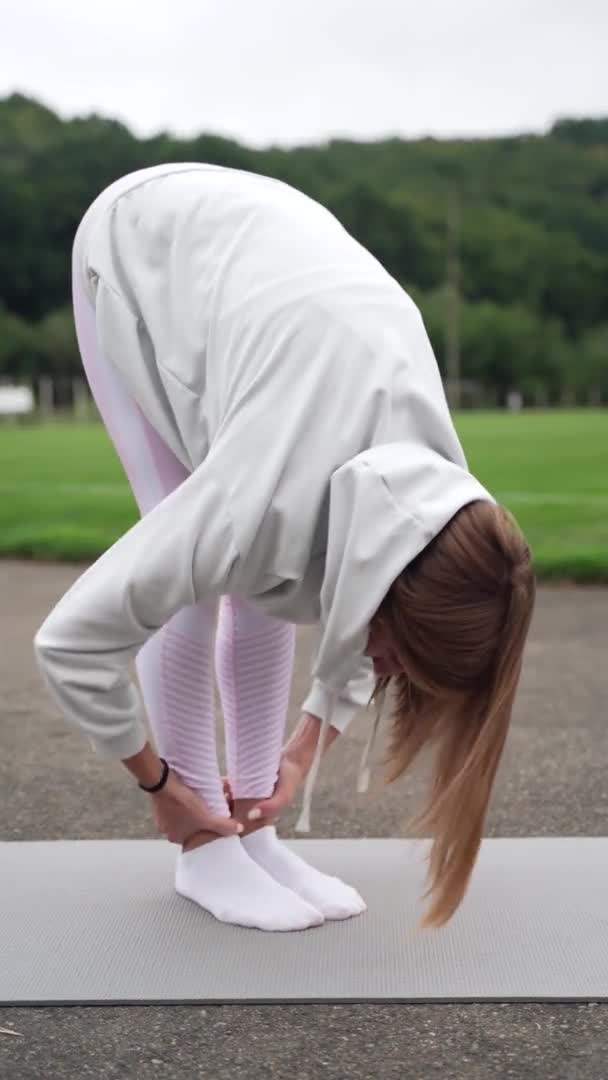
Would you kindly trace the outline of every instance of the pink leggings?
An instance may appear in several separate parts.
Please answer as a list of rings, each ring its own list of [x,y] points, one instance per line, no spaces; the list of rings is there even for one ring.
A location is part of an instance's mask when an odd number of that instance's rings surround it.
[[[136,658],[136,669],[144,703],[158,751],[192,789],[202,796],[213,813],[229,815],[217,759],[215,724],[213,659],[225,726],[227,773],[235,798],[264,798],[271,795],[276,779],[286,720],[295,648],[295,625],[269,617],[241,598],[224,595],[215,600],[180,609],[141,649]],[[95,312],[75,272],[73,278],[74,316],[79,347],[86,376],[100,414],[122,464],[142,517],[190,475],[150,424],[118,374],[97,347]]]

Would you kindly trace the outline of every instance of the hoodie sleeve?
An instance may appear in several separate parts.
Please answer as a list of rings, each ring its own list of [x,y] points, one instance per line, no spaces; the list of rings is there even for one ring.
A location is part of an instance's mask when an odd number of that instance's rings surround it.
[[[341,733],[345,732],[357,712],[367,706],[375,685],[372,660],[366,656],[362,656],[357,670],[336,698],[330,721],[331,725]],[[302,711],[308,712],[324,721],[330,708],[331,692],[320,680],[314,678],[309,693],[301,707]]]
[[[181,608],[230,590],[238,560],[232,526],[219,484],[215,481],[209,457],[186,480],[140,520],[108,550],[76,581],[43,622],[34,639],[35,658],[50,692],[67,719],[88,736],[95,750],[106,759],[125,759],[142,749],[147,739],[142,699],[127,667],[144,643]]]

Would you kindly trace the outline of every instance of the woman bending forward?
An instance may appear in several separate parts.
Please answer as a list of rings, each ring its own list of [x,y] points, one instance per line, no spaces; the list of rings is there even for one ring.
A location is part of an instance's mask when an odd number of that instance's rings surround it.
[[[159,831],[177,844],[176,889],[221,920],[268,930],[294,930],[360,914],[366,903],[350,885],[312,869],[279,841],[273,821],[305,780],[301,829],[307,831],[311,796],[320,757],[359,709],[392,689],[389,781],[402,774],[426,743],[436,747],[434,783],[419,823],[431,838],[429,926],[446,923],[463,898],[477,856],[491,789],[506,737],[536,590],[528,547],[511,517],[470,473],[448,411],[436,362],[419,311],[402,288],[323,206],[282,182],[234,169],[187,162],[146,169],[121,178],[98,196],[80,223],[73,249],[73,307],[83,366],[102,419],[126,472],[142,518],[77,580],[43,622],[35,637],[35,654],[52,697],[105,758],[119,759],[150,794]],[[283,742],[298,622],[319,625],[318,644],[300,723],[289,742]],[[226,723],[227,785],[219,773],[215,745],[214,674]],[[141,694],[128,675],[134,657]],[[148,741],[146,718],[159,753]]]

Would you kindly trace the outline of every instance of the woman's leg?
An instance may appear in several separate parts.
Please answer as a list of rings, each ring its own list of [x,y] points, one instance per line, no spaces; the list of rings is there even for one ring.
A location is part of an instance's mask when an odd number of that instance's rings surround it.
[[[185,783],[202,797],[214,813],[229,815],[218,765],[216,749],[213,668],[213,644],[217,603],[183,607],[137,653],[136,665],[142,696],[158,750]],[[294,930],[320,924],[324,919],[316,909],[278,882],[249,857],[237,836],[219,838],[178,855],[175,888],[223,921],[270,930]],[[78,342],[87,379],[103,421],[121,461],[142,516],[186,479],[188,473],[148,422],[111,364],[98,349],[95,310],[84,292],[75,259],[73,279],[74,314]]]
[[[275,785],[286,721],[295,649],[295,625],[268,616],[245,599],[223,595],[220,605],[216,641],[216,675],[224,714],[228,777],[235,800],[235,813],[247,827],[246,814],[251,801],[270,797]],[[275,827],[267,825],[250,829],[241,841],[251,858],[278,882],[292,890],[320,911],[326,919],[344,919],[365,911],[365,903],[356,891],[338,879],[321,873],[292,852],[277,836]]]
[[[266,798],[272,794],[277,777],[280,754],[284,736],[295,652],[295,625],[269,616],[241,597],[222,596],[219,609],[215,647],[216,676],[224,716],[226,743],[227,772],[235,801]]]
[[[143,700],[158,750],[189,787],[201,795],[215,814],[230,816],[223,792],[216,751],[213,671],[212,663],[216,605],[210,603],[184,607],[139,650],[135,663]],[[96,340],[95,312],[74,275],[74,308],[76,329],[84,369],[98,409],[124,469],[142,517],[186,479],[189,473],[151,426],[109,362],[100,356]]]

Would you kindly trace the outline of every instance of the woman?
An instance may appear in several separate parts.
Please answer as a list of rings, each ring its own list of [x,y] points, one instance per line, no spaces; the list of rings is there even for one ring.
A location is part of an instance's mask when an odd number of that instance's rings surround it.
[[[512,519],[469,472],[447,408],[438,369],[419,311],[395,280],[322,206],[282,182],[236,170],[190,163],[141,170],[114,183],[95,200],[79,226],[72,257],[76,329],[87,378],[139,505],[141,520],[76,581],[35,635],[35,653],[50,691],[70,722],[78,725],[103,757],[121,760],[152,799],[158,829],[182,848],[176,863],[176,889],[224,921],[271,930],[297,929],[359,914],[366,904],[350,886],[315,870],[281,844],[272,821],[306,778],[301,829],[306,831],[312,790],[321,755],[371,696],[379,702],[392,679],[396,690],[391,749],[394,779],[425,745],[437,744],[436,775],[422,825],[432,832],[430,926],[446,923],[463,897],[477,854],[491,789],[506,735],[535,593],[529,551]],[[319,643],[300,726],[282,751],[297,623],[319,623]],[[226,729],[228,788],[219,775],[214,737],[213,658]],[[141,696],[127,673],[135,657]],[[160,756],[147,740],[145,710]]]

